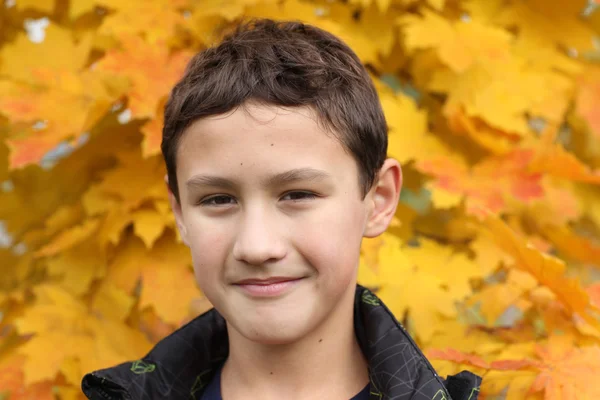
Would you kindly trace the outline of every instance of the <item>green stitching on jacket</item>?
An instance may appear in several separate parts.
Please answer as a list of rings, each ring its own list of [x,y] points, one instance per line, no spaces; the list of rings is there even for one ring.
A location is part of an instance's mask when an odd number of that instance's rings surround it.
[[[208,383],[208,381],[204,379],[206,375],[211,373],[213,371],[209,369],[204,371],[197,376],[192,387],[190,391],[190,396],[192,399],[196,399],[195,395],[196,397],[197,392],[201,391]]]
[[[130,369],[133,373],[138,374],[143,374],[155,371],[156,365],[151,363],[147,363],[141,360],[138,360],[133,362],[132,361],[132,365]]]
[[[470,395],[468,399],[469,400],[471,400],[472,399],[474,394],[477,392],[479,392],[479,387],[473,387]]]
[[[370,391],[370,395],[371,395],[368,399],[373,400],[374,396],[378,396],[376,398],[380,400],[383,399],[383,395],[376,385],[371,374],[371,370],[369,368],[369,375]]]
[[[439,389],[433,397],[432,400],[448,400],[448,399],[445,394],[443,390],[441,389]]]
[[[378,298],[368,291],[365,290],[363,293],[361,298],[364,304],[365,303],[374,306],[379,306],[380,302]]]

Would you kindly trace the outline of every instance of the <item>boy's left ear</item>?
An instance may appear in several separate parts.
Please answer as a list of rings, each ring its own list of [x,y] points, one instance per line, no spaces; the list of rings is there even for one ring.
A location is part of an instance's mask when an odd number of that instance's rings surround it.
[[[369,238],[377,237],[387,229],[393,218],[398,204],[403,179],[401,167],[398,161],[392,158],[387,158],[384,163],[378,174],[378,178],[368,194],[369,210],[368,217],[363,236]]]

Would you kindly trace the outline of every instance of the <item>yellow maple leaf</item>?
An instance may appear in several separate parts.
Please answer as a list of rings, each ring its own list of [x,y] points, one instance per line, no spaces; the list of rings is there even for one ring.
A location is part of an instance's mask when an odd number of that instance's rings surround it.
[[[459,73],[464,72],[476,63],[494,63],[506,61],[510,58],[510,45],[511,35],[506,31],[479,23],[475,21],[453,23],[434,12],[422,9],[423,18],[411,15],[403,16],[398,19],[398,24],[402,27],[406,36],[405,43],[408,49],[412,51],[427,48],[435,48],[439,55],[440,59],[454,71]]]
[[[24,367],[25,377],[25,385],[46,380],[53,380],[62,367],[63,363],[71,363],[73,358],[79,359],[82,371],[89,371],[139,357],[149,350],[150,345],[141,333],[134,331],[122,323],[109,318],[97,319],[89,313],[86,306],[80,301],[62,289],[50,284],[37,286],[34,290],[36,294],[36,303],[27,309],[23,316],[14,323],[20,334],[35,333],[33,337],[16,350],[27,357]],[[113,337],[120,337],[117,342]]]
[[[485,1],[477,0],[462,0],[461,5],[466,14],[470,19],[474,19],[481,23],[488,25],[493,24],[493,22],[502,8],[505,4],[504,0],[489,0]]]
[[[340,24],[336,21],[318,16],[320,13],[320,8],[316,5],[302,2],[299,0],[288,0],[280,5],[272,2],[262,2],[247,8],[244,16],[280,19],[280,15],[294,15],[296,19],[319,27],[337,36],[347,43],[363,62],[367,63],[378,64],[378,50],[376,46],[373,46],[373,41],[359,32]]]
[[[136,151],[123,151],[117,155],[120,161],[117,167],[104,173],[102,181],[96,186],[96,196],[109,195],[116,196],[122,200],[121,207],[126,211],[135,209],[146,199],[151,198],[150,194],[156,194],[158,189],[162,191],[162,197],[166,197],[167,193],[164,184],[164,179],[165,169],[163,160],[159,157],[143,158],[138,148]],[[89,200],[93,203],[102,200],[98,199],[92,202],[92,198]]]
[[[104,217],[97,234],[97,241],[100,246],[103,247],[110,243],[114,245],[118,244],[121,239],[122,234],[126,227],[130,225],[133,221],[133,217],[129,210],[120,205],[109,210]]]
[[[192,54],[188,51],[179,51],[169,56],[169,50],[164,44],[154,45],[135,35],[124,35],[120,37],[121,48],[109,50],[103,58],[96,64],[96,71],[127,78],[131,85],[127,93],[129,97],[129,106],[133,118],[140,118],[153,117],[157,111],[157,107],[162,99],[168,95],[171,88],[178,79],[182,76],[184,69]]]
[[[191,269],[191,257],[188,249],[185,245],[175,242],[173,231],[167,231],[154,245],[152,249],[148,251],[142,241],[134,236],[127,237],[120,245],[118,253],[109,267],[107,274],[108,280],[127,293],[132,294],[137,283],[140,278],[142,285],[140,300],[140,307],[152,306],[160,318],[164,321],[178,326],[189,314],[192,300],[202,295],[196,285],[194,275]]]
[[[240,17],[244,14],[245,8],[249,5],[253,5],[260,2],[256,1],[223,0],[208,0],[201,3],[202,4],[197,4],[197,7],[194,11],[194,16],[192,17],[195,25],[207,16],[218,16],[226,20],[232,21]],[[199,30],[203,27],[198,26]]]
[[[63,230],[76,225],[83,217],[82,211],[83,212],[82,208],[77,204],[75,205],[66,205],[62,206],[47,218],[44,224],[44,229],[47,234],[51,236],[58,233]]]
[[[485,374],[486,379],[482,382],[481,391],[483,393],[494,395],[500,395],[505,393],[505,400],[543,400],[543,396],[535,396],[528,392],[537,375],[537,371],[519,370],[517,371],[490,371]]]
[[[61,232],[58,236],[45,246],[35,252],[35,255],[39,257],[54,255],[71,247],[85,240],[95,233],[99,225],[100,221],[97,219],[87,219],[82,225],[76,226],[66,231]]]
[[[96,6],[102,4],[102,0],[76,0],[78,1],[73,1],[69,3],[69,18],[73,20],[79,17],[83,14],[90,12],[94,10]]]
[[[388,154],[403,164],[413,160],[421,160],[438,157],[442,157],[454,160],[460,160],[459,156],[454,153],[434,135],[428,133],[427,122],[427,111],[418,108],[414,100],[402,94],[394,95],[380,83],[376,81],[379,91],[380,99],[390,131],[389,136]]]
[[[377,0],[368,7],[362,10],[359,20],[349,22],[343,25],[352,30],[356,30],[366,37],[371,38],[378,38],[372,42],[372,46],[376,48],[382,56],[389,56],[396,37],[394,23],[397,13],[391,10],[386,11],[389,6],[390,0]]]
[[[40,60],[44,60],[43,67],[51,69],[62,69],[70,71],[79,71],[87,61],[91,46],[91,36],[87,36],[76,43],[70,30],[61,27],[52,22],[45,28],[45,37],[43,43],[35,43],[29,40],[25,34],[18,35],[14,42],[4,45],[0,53],[0,59],[5,60],[0,66],[0,74],[25,82],[29,82],[36,79],[31,72],[40,67]]]
[[[115,320],[124,321],[130,312],[134,304],[135,299],[124,291],[116,286],[112,281],[104,281],[96,293],[92,304],[93,310],[97,311],[105,318],[110,318]]]
[[[48,274],[53,277],[58,277],[62,278],[59,285],[75,295],[82,295],[88,291],[93,279],[103,277],[106,271],[106,263],[104,253],[94,241],[89,241],[86,243],[63,250],[56,256],[46,261]]]
[[[425,272],[421,272],[416,269],[412,269],[400,274],[404,282],[398,285],[392,284],[383,286],[378,293],[382,300],[398,318],[402,318],[404,312],[408,311],[409,319],[414,326],[416,336],[423,343],[428,343],[435,332],[443,329],[445,318],[456,318],[456,312],[451,294],[442,288],[443,282],[434,275]]]
[[[525,272],[517,270],[509,270],[506,281],[501,283],[487,285],[476,294],[469,299],[469,303],[474,304],[479,303],[479,308],[486,321],[493,326],[504,325],[498,319],[512,306],[524,313],[525,309],[532,304],[520,301],[524,295],[537,286],[537,281],[529,274]]]
[[[143,265],[142,261],[145,257],[147,250],[142,240],[133,235],[128,235],[119,243],[114,257],[108,267],[107,274],[107,280],[128,294],[132,294],[140,278]]]
[[[573,82],[559,73],[548,68],[543,69],[532,65],[524,59],[515,55],[504,61],[487,64],[476,64],[460,74],[447,70],[436,71],[428,85],[429,90],[450,94],[444,108],[445,115],[451,116],[464,110],[466,117],[479,117],[491,127],[512,135],[527,136],[531,131],[526,118],[526,113],[541,117],[553,122],[561,121],[569,105],[574,86]],[[518,87],[520,95],[516,97],[510,88]]]
[[[181,12],[177,8],[179,2],[175,2],[167,0],[158,0],[139,2],[116,2],[112,0],[102,0],[98,2],[111,8],[117,8],[116,12],[104,18],[102,23],[98,29],[98,33],[119,38],[143,33],[146,40],[151,44],[155,44],[160,41],[164,41],[174,34],[176,27],[183,23],[184,18]]]
[[[141,209],[133,212],[132,217],[134,225],[134,233],[141,238],[149,249],[153,246],[154,242],[159,238],[167,226],[174,226],[174,220],[157,211],[149,209]]]
[[[420,273],[426,273],[431,275],[442,281],[447,288],[447,290],[453,300],[457,301],[462,299],[470,294],[472,290],[470,284],[471,279],[484,277],[485,270],[472,260],[469,259],[465,254],[457,253],[449,246],[442,246],[432,240],[420,238],[418,247],[404,247],[403,252],[412,262],[418,266]]]
[[[478,235],[470,244],[470,248],[475,252],[475,261],[483,271],[483,275],[486,276],[492,273],[501,265],[507,265],[513,262],[512,256],[498,248],[493,239],[487,235]]]
[[[540,230],[545,235],[562,254],[585,263],[594,264],[600,264],[600,242],[593,237],[586,238],[578,235],[564,226],[558,225],[547,225]]]
[[[164,235],[155,245],[143,260],[143,267],[141,271],[143,288],[140,298],[140,309],[150,305],[154,308],[158,316],[166,322],[180,325],[185,318],[189,316],[191,300],[202,296],[196,284],[194,274],[191,268],[191,259],[189,248],[172,240],[174,235]]]
[[[495,22],[504,26],[517,26],[521,35],[549,42],[553,46],[559,45],[565,48],[572,48],[579,52],[594,51],[594,31],[580,22],[580,15],[586,5],[586,0],[556,0],[550,3],[543,0],[532,0],[525,3],[516,2],[502,8],[495,18]]]
[[[443,326],[442,321],[444,317],[454,317],[456,313],[452,295],[442,287],[442,279],[426,270],[421,270],[423,263],[418,264],[406,255],[398,238],[388,234],[383,234],[381,245],[373,247],[377,252],[377,268],[375,269],[364,264],[359,269],[358,281],[377,290],[377,294],[395,315],[398,319],[402,320],[407,310],[418,338],[425,343],[430,340],[433,334]]]
[[[55,4],[55,0],[18,0],[15,5],[17,9],[21,10],[34,9],[49,14],[53,12]]]

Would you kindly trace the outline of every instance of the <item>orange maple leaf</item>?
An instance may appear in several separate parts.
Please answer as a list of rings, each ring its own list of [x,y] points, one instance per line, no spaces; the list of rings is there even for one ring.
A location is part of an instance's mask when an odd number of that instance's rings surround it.
[[[597,282],[587,287],[587,291],[590,297],[591,301],[595,304],[600,307],[600,282]]]
[[[444,109],[444,115],[447,116],[449,125],[454,133],[467,135],[474,141],[482,147],[496,154],[503,154],[512,150],[519,140],[520,135],[508,133],[490,126],[483,120],[477,117],[469,117],[466,113],[463,106],[447,103]]]
[[[6,139],[5,143],[10,150],[9,161],[9,167],[12,169],[22,168],[28,165],[38,163],[46,154],[57,146],[61,139],[61,133],[53,126],[49,126],[42,131],[30,130],[25,131],[31,133],[27,136]]]
[[[595,307],[590,301],[589,297],[578,279],[565,276],[566,265],[562,261],[554,257],[542,253],[517,237],[509,227],[497,216],[490,213],[485,221],[485,225],[488,229],[493,239],[501,249],[512,257],[515,261],[514,266],[531,274],[540,283],[547,287],[556,295],[557,299],[573,313],[582,317],[593,326],[599,327],[600,323],[595,319],[591,313]]]
[[[600,170],[592,170],[580,161],[571,153],[565,150],[563,146],[555,142],[557,131],[557,127],[549,126],[539,142],[534,145],[534,155],[528,168],[533,172],[543,172],[560,178],[587,183],[600,184]]]
[[[8,395],[8,399],[13,400],[54,400],[53,391],[53,386],[52,382],[48,380],[32,384],[25,387],[24,382],[25,377],[24,368],[26,357],[17,353],[13,353],[0,363],[0,398],[4,399],[4,395]]]
[[[577,113],[585,120],[593,134],[598,138],[600,138],[600,114],[599,110],[600,100],[600,69],[591,69],[585,72],[579,80],[579,86],[575,101],[576,106],[575,109]]]
[[[169,50],[163,43],[155,44],[149,44],[140,37],[132,35],[125,35],[120,38],[122,48],[109,50],[104,58],[98,62],[97,69],[114,75],[127,77],[131,85],[128,91],[129,105],[133,117],[138,118],[154,117],[157,111],[157,107],[162,98],[168,95],[170,90],[174,84],[181,76],[192,55],[190,51],[180,51],[170,55]]]
[[[445,350],[435,349],[431,349],[427,351],[427,357],[430,358],[451,361],[461,364],[467,364],[479,368],[490,369],[490,364],[480,357],[474,354],[469,354],[450,348],[449,348]]]
[[[600,346],[596,345],[584,347],[577,347],[572,341],[570,336],[561,336],[555,335],[550,337],[544,345],[535,345],[535,358],[513,359],[505,359],[495,360],[489,363],[476,354],[463,352],[453,349],[442,350],[434,349],[428,351],[427,356],[434,359],[451,361],[455,363],[469,365],[473,367],[499,371],[537,371],[537,376],[524,387],[529,386],[527,392],[531,394],[543,391],[545,400],[558,400],[595,399],[600,398],[600,386],[593,383],[600,372]],[[522,397],[527,393],[521,393]]]
[[[141,131],[144,135],[144,139],[142,143],[142,153],[144,158],[145,158],[161,153],[162,130],[164,122],[164,112],[158,112],[155,118],[152,119],[141,128]],[[159,109],[162,105],[162,101],[159,106]]]
[[[422,172],[430,175],[435,178],[433,185],[452,193],[460,193],[466,197],[467,211],[471,214],[477,214],[482,206],[494,212],[499,212],[506,209],[509,199],[514,198],[526,202],[530,200],[542,197],[544,193],[541,183],[541,174],[527,172],[526,167],[534,154],[530,151],[524,150],[516,150],[508,154],[489,158],[470,168],[466,165],[444,158],[431,159],[417,161],[416,166]]]
[[[600,375],[600,346],[592,346],[577,348],[560,336],[551,336],[546,346],[537,345],[536,352],[541,361],[537,366],[540,372],[532,386],[531,391],[544,391],[546,400],[563,399],[577,399],[582,398],[595,399],[600,398],[600,385],[594,384],[594,380]]]
[[[592,238],[586,238],[578,235],[566,227],[557,225],[549,225],[540,229],[543,233],[553,244],[560,252],[582,262],[600,265],[600,243],[595,243]]]

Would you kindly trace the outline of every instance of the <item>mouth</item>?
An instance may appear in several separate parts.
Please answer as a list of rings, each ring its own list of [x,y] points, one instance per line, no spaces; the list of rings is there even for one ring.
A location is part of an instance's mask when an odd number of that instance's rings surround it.
[[[273,297],[280,296],[288,292],[298,285],[305,277],[272,277],[265,279],[246,279],[235,283],[234,285],[240,289],[247,295],[251,297]]]
[[[286,282],[295,281],[301,279],[301,277],[272,277],[264,279],[247,279],[240,281],[236,282],[235,285],[268,285]]]

